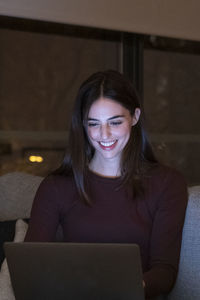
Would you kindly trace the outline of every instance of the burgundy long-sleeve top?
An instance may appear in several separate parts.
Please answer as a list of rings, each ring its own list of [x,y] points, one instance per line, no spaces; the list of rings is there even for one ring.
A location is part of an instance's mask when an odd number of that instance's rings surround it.
[[[69,177],[57,175],[51,175],[44,179],[37,192],[33,204],[29,226],[25,241],[47,242],[54,241],[57,229],[59,224],[63,227],[64,242],[86,242],[131,243],[137,243],[140,248],[146,299],[169,292],[173,286],[177,273],[184,219],[187,202],[187,187],[182,175],[176,171],[164,166],[159,166],[148,174],[144,180],[145,193],[141,196],[133,199],[124,187],[119,188],[121,178],[110,178],[102,177],[88,170],[88,179],[90,191],[90,195],[93,203],[91,207],[81,202],[73,177]]]

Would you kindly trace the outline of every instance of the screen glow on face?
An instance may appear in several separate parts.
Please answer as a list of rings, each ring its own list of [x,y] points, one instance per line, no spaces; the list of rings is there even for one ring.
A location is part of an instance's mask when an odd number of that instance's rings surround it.
[[[87,130],[88,138],[91,144],[95,150],[95,156],[100,156],[105,159],[116,158],[120,158],[122,151],[127,143],[129,139],[132,126],[136,124],[135,117],[130,114],[129,110],[124,107],[119,103],[113,100],[106,98],[102,97],[94,102],[90,108],[87,121]]]

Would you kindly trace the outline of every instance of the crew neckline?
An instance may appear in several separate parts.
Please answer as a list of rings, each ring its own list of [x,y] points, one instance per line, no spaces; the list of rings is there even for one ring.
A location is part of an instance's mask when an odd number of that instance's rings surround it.
[[[113,183],[121,181],[121,176],[112,177],[104,176],[95,172],[88,168],[88,170],[89,176],[96,180],[106,183]]]

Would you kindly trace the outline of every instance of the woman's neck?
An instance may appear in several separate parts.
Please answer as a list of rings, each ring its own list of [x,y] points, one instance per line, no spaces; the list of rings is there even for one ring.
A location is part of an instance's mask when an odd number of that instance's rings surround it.
[[[105,160],[98,157],[94,157],[91,161],[89,165],[89,169],[95,173],[96,173],[103,176],[110,177],[118,177],[122,174],[121,173],[119,164],[120,163],[113,159],[108,160],[108,158],[105,162]]]

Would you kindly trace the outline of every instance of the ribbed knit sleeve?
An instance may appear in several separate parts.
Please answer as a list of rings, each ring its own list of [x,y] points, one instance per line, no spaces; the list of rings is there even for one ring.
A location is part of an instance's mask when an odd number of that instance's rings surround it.
[[[188,195],[187,194],[187,186],[182,176],[176,171],[172,170],[167,173],[166,177],[157,178],[157,188],[160,192],[156,201],[155,213],[153,219],[153,223],[150,241],[149,264],[149,271],[145,272],[143,277],[146,286],[145,289],[146,298],[151,298],[162,294],[169,293],[175,283],[178,267],[183,227]]]
[[[38,242],[42,241],[43,242],[49,242],[54,240],[56,232],[59,222],[59,203],[56,188],[53,177],[46,177],[40,185],[35,197],[32,208],[31,212],[31,216],[27,233],[25,237],[25,242],[29,241],[33,242],[37,241]]]

